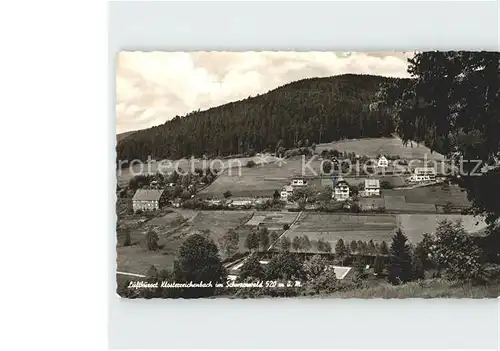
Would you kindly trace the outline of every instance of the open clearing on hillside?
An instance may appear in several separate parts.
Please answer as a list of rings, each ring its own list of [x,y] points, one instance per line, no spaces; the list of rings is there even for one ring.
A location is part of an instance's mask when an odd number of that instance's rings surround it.
[[[399,226],[408,237],[410,242],[415,244],[421,240],[424,233],[431,233],[435,232],[438,222],[446,218],[453,221],[461,219],[465,229],[471,233],[478,231],[486,227],[485,222],[477,219],[472,216],[428,214],[403,214],[399,215],[385,214],[366,215],[344,214],[310,213],[304,213],[295,225],[286,235],[291,239],[295,236],[300,236],[307,235],[311,241],[321,239],[329,242],[334,249],[337,240],[341,238],[345,241],[349,241],[355,240],[380,242],[385,241],[389,244],[395,231]]]
[[[171,269],[179,248],[188,236],[206,229],[210,229],[210,237],[216,242],[230,229],[235,229],[245,224],[254,214],[250,211],[203,211],[178,210],[161,217],[157,217],[139,224],[140,218],[135,216],[127,219],[119,220],[119,224],[123,224],[118,231],[117,260],[117,271],[139,274],[145,274],[152,264],[158,269]],[[144,235],[151,230],[157,233],[159,238],[159,249],[155,251],[148,251],[143,245]],[[132,245],[127,247],[122,246],[124,229],[130,231]],[[240,236],[240,249],[243,249],[246,236],[245,230],[237,229]]]
[[[380,154],[387,156],[398,156],[407,159],[424,159],[425,157],[429,160],[442,160],[444,159],[443,155],[436,153],[431,153],[430,149],[423,145],[418,145],[414,142],[405,146],[403,144],[401,138],[368,138],[364,139],[353,139],[337,141],[329,143],[317,144],[316,152],[320,153],[325,149],[335,149],[341,152],[353,152],[359,155],[364,155],[375,158]]]
[[[191,159],[169,160],[164,160],[160,162],[152,161],[149,163],[137,164],[133,163],[132,167],[127,167],[117,170],[117,183],[122,186],[128,184],[130,179],[139,174],[153,174],[159,171],[164,174],[168,174],[175,170],[180,170],[185,172],[189,171],[193,172],[196,168],[216,170],[223,168],[239,168],[237,167],[245,168],[248,161],[252,160],[259,165],[265,158],[265,162],[273,162],[276,158],[269,155],[262,157],[258,156],[228,159],[215,160]]]
[[[383,195],[387,197],[404,197],[407,203],[416,203],[443,206],[449,201],[452,207],[457,207],[462,208],[471,206],[467,197],[466,192],[457,186],[453,185],[448,186],[440,185],[435,185],[433,186],[419,187],[411,189],[402,189],[382,190]]]

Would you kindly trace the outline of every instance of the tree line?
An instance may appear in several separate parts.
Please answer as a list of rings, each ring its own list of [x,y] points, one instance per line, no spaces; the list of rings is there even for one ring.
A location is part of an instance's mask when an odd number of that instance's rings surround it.
[[[139,159],[145,161],[150,156],[156,159],[173,159],[185,157],[218,156],[242,154],[266,149],[274,151],[280,147],[288,149],[348,138],[377,137],[388,136],[395,131],[392,116],[384,111],[372,110],[370,106],[381,83],[394,81],[395,79],[376,76],[347,74],[333,77],[305,79],[288,84],[264,94],[201,111],[192,112],[183,117],[177,116],[164,124],[135,132],[119,142],[117,146],[117,159],[122,160]]]

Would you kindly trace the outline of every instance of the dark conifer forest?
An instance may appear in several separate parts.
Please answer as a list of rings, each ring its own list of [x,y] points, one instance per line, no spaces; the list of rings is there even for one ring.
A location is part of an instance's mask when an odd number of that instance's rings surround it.
[[[371,104],[377,100],[377,92],[381,83],[389,83],[401,80],[379,76],[347,74],[333,77],[304,79],[283,86],[264,94],[201,111],[192,112],[183,117],[178,116],[161,125],[132,133],[117,143],[117,159],[122,160],[138,159],[146,161],[150,155],[153,159],[174,159],[193,156],[198,157],[205,155],[209,157],[244,154],[250,151],[274,150],[278,144],[286,148],[350,138],[377,137],[390,136],[395,130],[395,124],[390,114],[378,109],[371,109]]]

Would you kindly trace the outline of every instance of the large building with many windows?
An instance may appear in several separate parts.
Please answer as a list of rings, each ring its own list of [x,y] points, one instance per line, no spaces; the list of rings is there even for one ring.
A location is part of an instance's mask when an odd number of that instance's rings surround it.
[[[165,196],[164,190],[158,189],[138,189],[134,195],[132,201],[134,211],[140,210],[145,211],[152,211],[160,209],[164,204]]]

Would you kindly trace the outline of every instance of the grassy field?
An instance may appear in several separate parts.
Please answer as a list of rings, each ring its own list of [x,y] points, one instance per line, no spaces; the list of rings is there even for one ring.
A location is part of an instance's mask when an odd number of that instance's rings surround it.
[[[187,159],[173,160],[164,160],[163,163],[156,162],[152,162],[148,164],[135,164],[131,167],[126,167],[117,171],[117,179],[118,185],[126,185],[132,177],[138,174],[149,173],[156,173],[160,171],[166,175],[176,169],[186,171],[194,171],[195,168],[209,168],[213,170],[219,170],[220,168],[237,167],[240,165],[244,168],[249,160],[252,160],[257,163],[261,161],[261,157],[255,156],[253,157],[247,157],[230,159],[218,160]],[[266,160],[271,162],[275,159],[269,155]]]
[[[217,243],[219,238],[229,230],[245,224],[252,217],[252,212],[225,211],[203,211],[177,210],[163,216],[154,218],[149,220],[139,216],[133,216],[119,220],[117,234],[118,239],[117,252],[117,271],[139,274],[145,274],[150,266],[154,265],[159,269],[171,269],[179,247],[188,236],[209,228],[211,238]],[[144,235],[150,231],[155,231],[159,238],[159,249],[155,251],[149,251],[143,246]],[[124,230],[130,230],[132,245],[127,247],[122,246]],[[240,246],[242,249],[246,235],[240,235]],[[245,233],[244,229],[239,231],[241,233]]]
[[[341,152],[353,152],[359,155],[365,155],[369,157],[376,157],[380,154],[388,156],[400,156],[401,158],[412,159],[422,159],[425,157],[430,160],[443,160],[443,155],[436,153],[431,153],[429,148],[428,148],[423,145],[418,145],[414,143],[404,146],[401,139],[397,138],[369,138],[365,139],[354,139],[338,141],[330,143],[317,144],[316,152],[321,153],[322,150],[327,149],[335,149]]]
[[[376,242],[384,241],[389,242],[397,225],[397,220],[396,216],[390,215],[365,215],[304,213],[295,225],[286,235],[291,239],[295,236],[300,236],[307,235],[311,241],[321,239],[330,242],[333,248],[338,239],[342,238],[345,241],[359,240],[364,241],[374,240]]]
[[[286,235],[291,239],[295,236],[307,235],[311,241],[321,239],[330,242],[332,249],[341,237],[344,241],[349,241],[355,240],[380,242],[385,241],[390,244],[395,231],[399,226],[408,237],[409,241],[415,244],[421,240],[424,233],[434,233],[439,221],[445,219],[454,221],[460,219],[468,232],[475,232],[485,228],[487,224],[482,220],[478,220],[472,216],[427,214],[403,214],[399,215],[385,214],[365,215],[314,213],[304,213],[295,225]]]
[[[457,186],[452,185],[448,186],[440,185],[435,185],[433,186],[421,187],[410,189],[399,189],[383,190],[382,194],[387,197],[404,197],[407,203],[417,203],[435,205],[443,205],[448,201],[450,202],[452,207],[466,207],[470,206],[470,203],[465,192],[463,191]]]
[[[376,286],[346,291],[341,291],[322,297],[335,298],[429,298],[496,298],[500,293],[500,283],[496,282],[485,285],[480,285],[476,286],[468,283],[457,283],[442,279],[431,279],[419,282],[412,282],[397,286],[392,285],[386,282],[382,282]]]
[[[224,192],[229,190],[233,196],[242,197],[271,196],[275,190],[279,190],[285,185],[289,183],[294,174],[300,174],[302,170],[302,163],[301,159],[291,159],[284,162],[287,162],[280,165],[274,163],[250,168],[246,167],[241,168],[241,173],[236,169],[226,170],[223,174],[219,175],[213,183],[198,194],[201,198],[212,197],[221,197]],[[313,165],[315,169],[319,169],[319,161],[315,161]],[[310,171],[305,175],[313,175]]]
[[[431,233],[435,232],[438,222],[445,219],[452,221],[460,220],[464,226],[465,230],[471,233],[479,231],[487,226],[484,220],[470,216],[447,214],[449,215],[433,214],[426,215],[420,214],[402,214],[397,216],[397,225],[402,229],[412,242],[416,242],[420,240],[423,233]]]

